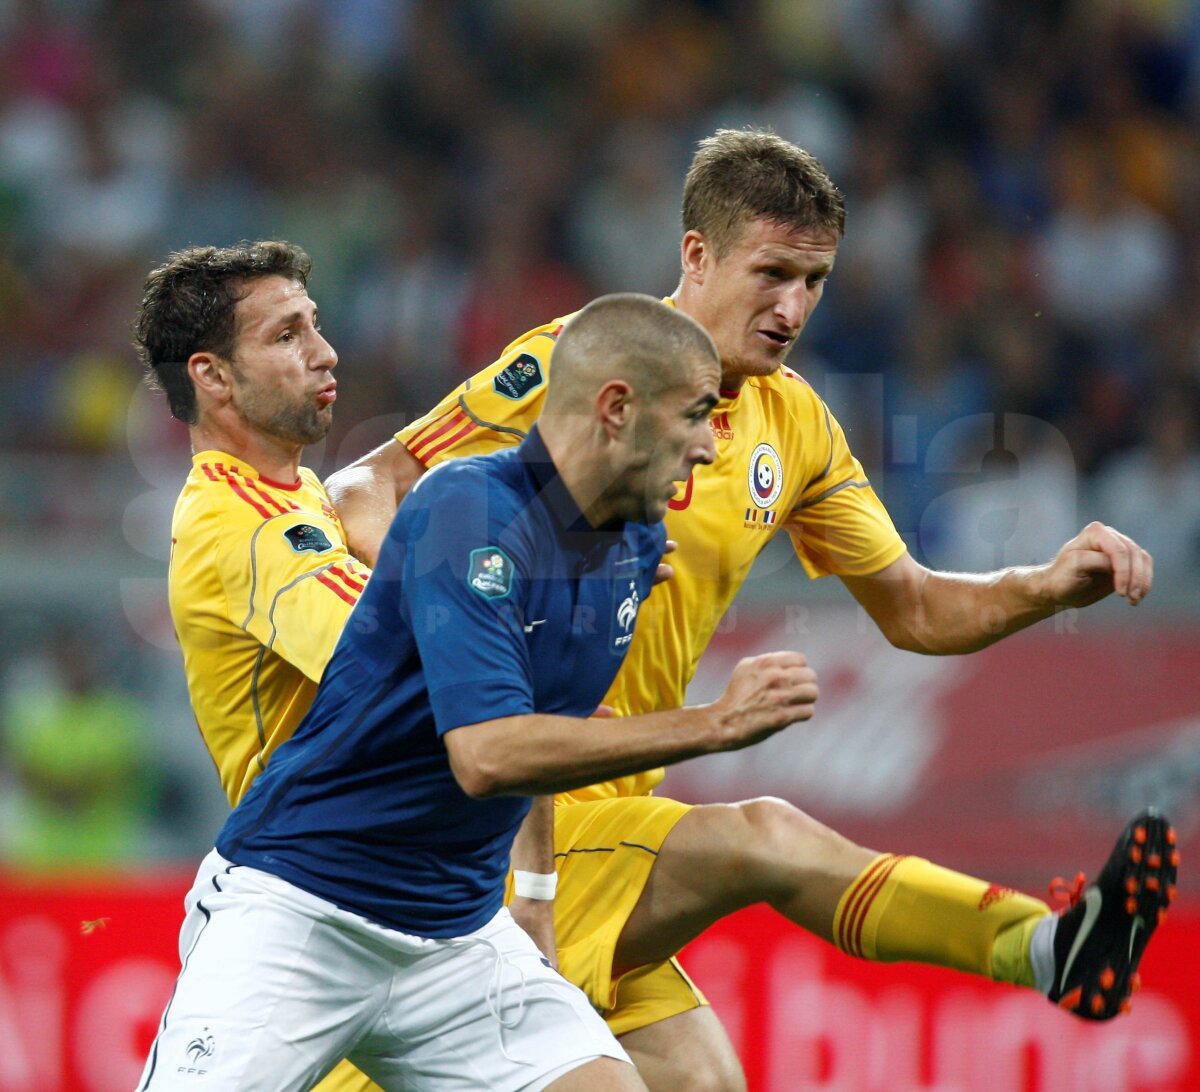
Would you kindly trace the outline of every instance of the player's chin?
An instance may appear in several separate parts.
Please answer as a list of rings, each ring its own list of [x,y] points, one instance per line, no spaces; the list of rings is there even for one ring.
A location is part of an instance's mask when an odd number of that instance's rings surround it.
[[[642,517],[639,522],[650,524],[656,523],[664,519],[668,509],[668,502],[671,497],[648,497],[644,503]]]
[[[746,377],[771,375],[778,371],[784,364],[790,352],[791,344],[776,351],[763,350],[753,354],[749,354],[736,362],[736,371]]]
[[[318,443],[326,437],[332,425],[332,417],[331,412],[327,414],[319,413],[296,429],[295,435],[290,438],[295,442],[307,445]]]

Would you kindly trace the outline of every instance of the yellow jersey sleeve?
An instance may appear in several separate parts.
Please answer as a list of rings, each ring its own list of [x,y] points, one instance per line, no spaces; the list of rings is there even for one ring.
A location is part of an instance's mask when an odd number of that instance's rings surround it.
[[[540,414],[549,378],[551,355],[559,333],[570,315],[529,331],[508,346],[499,359],[467,380],[443,399],[435,408],[400,431],[395,438],[427,468],[451,458],[486,453],[521,443]]]
[[[842,428],[824,404],[814,396],[821,418],[808,433],[823,436],[824,465],[806,484],[799,501],[788,514],[785,525],[802,566],[811,579],[830,574],[854,576],[876,573],[903,555],[907,549],[887,511],[873,489],[860,462],[850,451]]]
[[[262,523],[245,543],[225,539],[217,558],[234,616],[245,608],[241,627],[267,650],[283,658],[314,682],[319,682],[349,614],[365,584],[366,570],[351,558],[333,522],[311,511],[278,515]]]
[[[317,477],[306,469],[292,486],[271,482],[222,452],[200,452],[177,505],[173,522],[169,598],[194,713],[231,803],[236,803],[277,746],[291,735],[310,705],[319,680],[370,571],[349,556],[340,523]]]

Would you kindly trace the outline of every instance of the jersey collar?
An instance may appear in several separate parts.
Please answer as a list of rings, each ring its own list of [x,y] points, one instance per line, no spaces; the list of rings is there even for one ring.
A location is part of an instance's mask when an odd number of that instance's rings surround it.
[[[609,525],[602,529],[592,528],[563,482],[535,422],[518,449],[518,454],[535,484],[537,492],[561,528],[568,533],[620,532],[622,526]]]

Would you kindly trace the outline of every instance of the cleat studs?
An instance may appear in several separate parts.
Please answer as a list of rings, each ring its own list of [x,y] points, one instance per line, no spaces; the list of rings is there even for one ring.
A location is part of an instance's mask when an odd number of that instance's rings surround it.
[[[1167,899],[1168,903],[1173,903],[1176,897],[1177,890],[1175,885],[1168,885],[1167,890]]]
[[[1098,993],[1092,996],[1090,1004],[1091,1010],[1093,1014],[1099,1016],[1104,1012],[1106,1005],[1105,1000],[1101,994]]]
[[[1161,884],[1157,876],[1148,876],[1145,881],[1145,886],[1147,890],[1154,892],[1159,890]]]
[[[1142,987],[1142,981],[1139,973],[1136,972],[1130,976],[1130,993],[1137,993]]]
[[[1115,974],[1110,966],[1102,972],[1099,979],[1099,983],[1102,990],[1107,991],[1111,990],[1115,982]]]
[[[1161,856],[1155,852],[1147,856],[1147,866],[1152,869],[1157,869],[1161,868],[1162,860]]]
[[[1076,1011],[1082,998],[1082,987],[1076,987],[1058,1001],[1059,1008],[1060,1007],[1069,1011]]]
[[[1166,908],[1159,908],[1157,915],[1157,924],[1160,925],[1166,920],[1167,914]]]
[[[1172,867],[1178,868],[1180,861],[1180,853],[1175,849],[1171,854],[1169,860]]]
[[[1134,841],[1139,845],[1145,845],[1147,838],[1147,832],[1145,826],[1139,826],[1134,829],[1133,836]]]
[[[1134,876],[1131,876],[1126,879],[1125,886],[1126,890],[1129,895],[1136,895],[1139,887],[1138,879]]]
[[[1137,900],[1134,896],[1130,896],[1126,901],[1125,906],[1127,913],[1131,915],[1136,914],[1138,906]]]
[[[1172,827],[1169,827],[1166,834],[1166,841],[1168,845],[1175,846],[1177,842],[1176,830]]]
[[[1120,1002],[1119,1011],[1122,1014],[1127,1014],[1131,1011],[1132,1005],[1129,998],[1126,998]]]
[[[1131,846],[1129,855],[1132,862],[1136,864],[1140,863],[1142,859],[1142,850],[1136,845]]]

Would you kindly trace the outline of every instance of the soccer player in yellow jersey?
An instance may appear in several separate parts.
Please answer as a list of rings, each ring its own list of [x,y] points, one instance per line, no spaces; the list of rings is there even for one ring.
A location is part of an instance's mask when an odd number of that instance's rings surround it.
[[[809,575],[837,574],[895,646],[927,654],[972,652],[1062,609],[1117,594],[1136,605],[1150,590],[1153,562],[1137,544],[1111,528],[1090,524],[1047,564],[980,575],[934,573],[912,559],[824,403],[783,363],[815,308],[833,267],[844,225],[842,196],[813,156],[769,133],[724,131],[702,141],[684,186],[681,282],[668,302],[697,320],[712,336],[723,359],[722,398],[711,419],[717,460],[694,471],[666,517],[675,575],[645,603],[638,633],[608,700],[619,716],[679,705],[699,658],[755,558],[774,534],[787,531]],[[555,923],[561,969],[601,1008],[651,1088],[741,1089],[745,1080],[728,1038],[673,956],[712,922],[742,906],[766,901],[790,920],[857,956],[879,960],[918,959],[1036,988],[1082,1017],[1107,1019],[1125,1005],[1148,932],[1166,906],[1177,860],[1173,834],[1159,816],[1143,814],[1129,825],[1096,884],[1061,918],[1040,901],[918,860],[860,848],[780,799],[694,807],[647,795],[662,777],[654,770],[561,797],[555,810]],[[357,555],[370,560],[401,497],[425,470],[444,460],[520,442],[539,414],[563,317],[531,331],[396,438],[329,481]]]
[[[231,804],[237,803],[276,747],[290,736],[310,706],[322,673],[370,571],[348,554],[339,518],[316,474],[300,465],[302,449],[327,435],[336,398],[336,354],[319,330],[316,307],[306,291],[311,262],[303,250],[282,242],[260,242],[227,248],[197,247],[178,252],[148,276],[135,328],[135,342],[154,382],[165,391],[172,414],[188,425],[195,458],[173,517],[169,599],[195,717]],[[320,1087],[327,1092],[373,1086],[345,1062]]]

